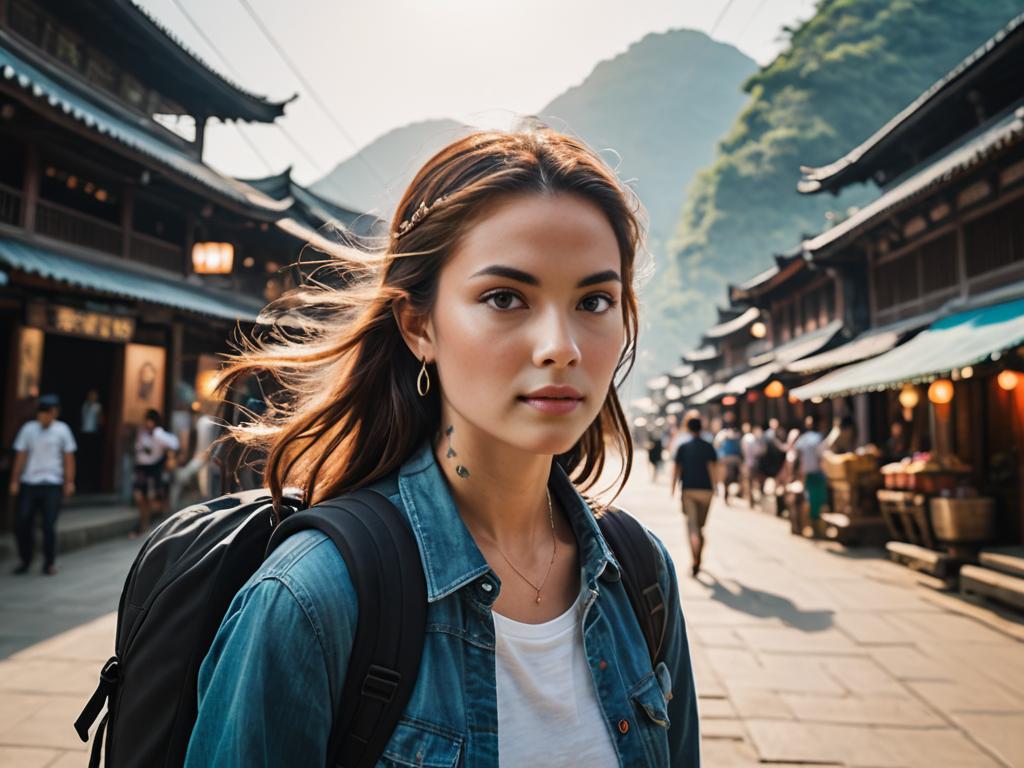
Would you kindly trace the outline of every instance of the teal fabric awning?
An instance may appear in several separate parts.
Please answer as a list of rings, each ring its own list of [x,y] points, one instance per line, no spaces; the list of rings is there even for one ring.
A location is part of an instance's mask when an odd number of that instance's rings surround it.
[[[147,302],[188,312],[230,320],[255,322],[263,305],[261,301],[186,283],[183,278],[165,277],[145,271],[130,262],[117,263],[74,257],[40,245],[11,238],[0,238],[0,264],[12,271],[33,275],[112,296]]]
[[[981,307],[951,315],[937,321],[909,341],[881,355],[837,370],[804,386],[792,390],[792,395],[802,400],[818,397],[839,396],[893,387],[906,382],[919,383],[931,380],[954,369],[977,364],[996,354],[1024,343],[1024,298],[1012,301]]]

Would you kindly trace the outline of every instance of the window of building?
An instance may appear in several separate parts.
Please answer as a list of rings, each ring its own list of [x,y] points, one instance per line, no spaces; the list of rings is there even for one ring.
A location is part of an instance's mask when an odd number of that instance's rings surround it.
[[[1024,198],[1020,198],[1012,203],[993,212],[969,222],[964,228],[966,268],[968,277],[974,277],[1024,261],[1024,226],[1021,222],[1021,218],[1024,214]]]
[[[182,215],[170,209],[153,202],[142,196],[137,196],[134,202],[133,230],[137,232],[175,244],[183,244],[185,239],[185,221]]]
[[[875,286],[878,309],[883,310],[919,298],[921,294],[918,278],[917,260],[918,252],[914,251],[892,260],[876,266],[875,271]]]
[[[823,324],[830,322],[836,318],[836,284],[833,282],[828,282],[822,289]]]
[[[51,52],[58,60],[70,67],[77,70],[82,67],[84,60],[81,43],[76,36],[71,33],[65,28],[58,28],[53,38],[53,48]]]
[[[116,225],[120,223],[120,196],[111,182],[86,169],[73,167],[61,159],[44,156],[41,161],[41,168],[39,194],[42,201],[55,203],[71,211],[89,216]]]
[[[802,313],[804,320],[803,327],[805,332],[815,331],[818,326],[819,314],[819,294],[817,290],[805,292],[801,300],[802,308]]]
[[[145,106],[146,100],[146,91],[142,84],[134,77],[126,73],[121,76],[120,95],[134,107],[141,109]]]
[[[955,233],[950,233],[925,244],[920,250],[922,261],[922,288],[925,295],[945,289],[954,287],[958,284],[957,263],[957,245]]]
[[[11,0],[8,17],[11,29],[21,37],[37,46],[42,44],[42,18],[38,9],[34,5],[23,0]]]
[[[94,49],[89,48],[88,57],[85,73],[87,79],[101,88],[112,93],[117,93],[117,69],[112,61]]]

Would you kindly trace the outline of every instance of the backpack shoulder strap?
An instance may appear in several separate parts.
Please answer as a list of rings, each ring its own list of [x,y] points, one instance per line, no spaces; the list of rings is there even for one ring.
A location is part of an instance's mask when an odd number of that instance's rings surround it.
[[[418,675],[425,635],[427,602],[426,587],[418,547],[409,524],[399,510],[382,494],[364,489],[287,517],[275,530],[268,548],[268,552],[290,535],[304,529],[317,529],[328,535],[344,559],[357,595],[359,616],[352,650],[330,743],[330,765],[357,768],[375,765],[406,707]]]
[[[608,508],[598,519],[599,527],[622,568],[622,581],[646,641],[653,666],[662,660],[662,651],[665,646],[667,619],[666,599],[658,578],[658,566],[661,556],[643,526],[627,512],[616,508]]]

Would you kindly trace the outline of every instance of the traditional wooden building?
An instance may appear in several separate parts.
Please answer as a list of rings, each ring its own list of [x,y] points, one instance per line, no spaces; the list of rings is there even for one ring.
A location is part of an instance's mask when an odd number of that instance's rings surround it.
[[[1024,16],[1019,17],[860,145],[827,167],[806,169],[799,189],[806,193],[835,192],[851,184],[872,181],[880,186],[880,196],[850,217],[802,244],[812,264],[840,273],[867,312],[867,327],[851,342],[834,350],[818,370],[843,365],[793,392],[802,399],[856,396],[870,400],[869,438],[884,441],[889,423],[908,412],[915,432],[928,438],[921,442],[941,464],[968,468],[973,487],[996,502],[995,527],[977,537],[1004,543],[1024,543],[1024,77]]]
[[[281,116],[286,105],[251,94],[211,70],[129,0],[0,0],[0,359],[5,360],[0,436],[7,447],[20,423],[32,415],[35,396],[44,391],[60,394],[64,419],[78,429],[79,411],[88,391],[96,389],[106,414],[102,440],[90,456],[80,454],[82,489],[112,494],[124,487],[126,446],[131,430],[148,407],[187,420],[236,324],[252,324],[265,303],[295,282],[290,266],[308,241],[327,249],[332,242],[321,230],[329,220],[370,234],[376,224],[306,191],[285,174],[248,183],[222,175],[203,162],[203,140],[208,119],[268,123]],[[8,453],[0,461],[1,494],[7,490]]]

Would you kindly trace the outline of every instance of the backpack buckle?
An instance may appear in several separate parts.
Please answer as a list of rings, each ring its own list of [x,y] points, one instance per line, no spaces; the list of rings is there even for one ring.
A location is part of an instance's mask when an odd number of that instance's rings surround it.
[[[386,704],[390,704],[394,697],[402,676],[394,670],[376,665],[371,665],[362,685],[361,694],[366,697],[376,699]]]

